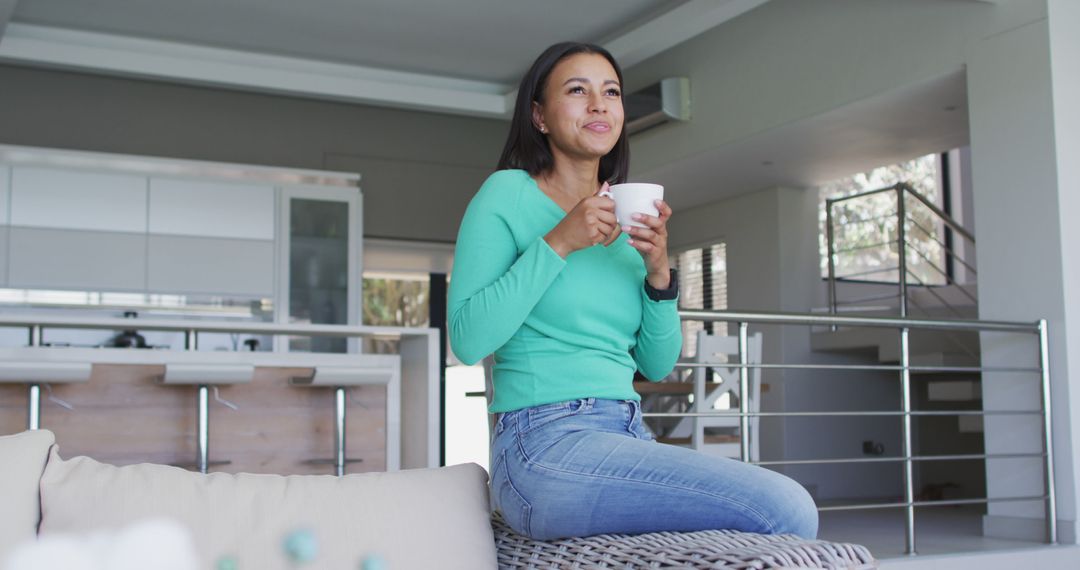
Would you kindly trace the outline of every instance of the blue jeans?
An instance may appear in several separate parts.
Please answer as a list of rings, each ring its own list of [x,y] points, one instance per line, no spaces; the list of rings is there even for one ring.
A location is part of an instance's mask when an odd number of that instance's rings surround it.
[[[639,401],[588,398],[527,408],[501,414],[493,428],[491,456],[491,507],[501,512],[508,525],[519,533],[540,540],[607,533],[632,533],[729,529],[760,533],[793,533],[810,539],[816,536],[818,521],[816,506],[807,491],[794,480],[770,470],[731,459],[703,454],[686,448],[657,443],[642,422]]]

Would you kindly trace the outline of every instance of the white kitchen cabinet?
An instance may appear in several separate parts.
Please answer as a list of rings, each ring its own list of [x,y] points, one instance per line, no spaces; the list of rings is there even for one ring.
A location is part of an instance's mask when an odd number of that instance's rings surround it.
[[[37,228],[11,227],[8,246],[9,264],[8,287],[27,289],[132,292],[141,292],[146,290],[146,235],[142,234]]]
[[[10,216],[11,226],[138,233],[143,234],[147,231],[147,177],[132,174],[15,166],[12,170],[11,183]]]
[[[8,287],[8,255],[9,227],[5,225],[0,225],[0,288]]]
[[[11,168],[0,165],[0,226],[5,226],[9,224],[9,207],[10,195],[9,188],[11,172]]]
[[[271,185],[245,184],[230,182],[162,178],[150,178],[149,210],[149,233],[154,234],[248,239],[272,241],[275,237],[275,188]]]
[[[232,315],[252,302],[259,304],[251,318],[288,322],[359,324],[362,262],[361,198],[357,174],[0,145],[0,287],[93,293],[126,292],[145,293],[143,305],[134,297],[132,308],[154,309],[160,295],[173,296],[166,302],[204,314],[218,307]],[[332,340],[296,339],[292,349],[337,352],[349,347]],[[288,351],[289,341],[281,338],[274,348]]]
[[[152,292],[227,295],[271,298],[274,292],[274,245],[273,241],[150,235],[148,249],[148,290]]]
[[[0,164],[0,287],[7,287],[8,261],[9,217],[9,205],[10,195],[9,188],[11,169]]]

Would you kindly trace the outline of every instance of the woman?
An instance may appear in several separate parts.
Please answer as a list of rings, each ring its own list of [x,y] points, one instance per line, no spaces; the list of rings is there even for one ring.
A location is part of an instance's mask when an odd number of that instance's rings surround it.
[[[629,142],[623,129],[622,74],[611,54],[596,45],[563,42],[545,50],[521,81],[510,133],[497,169],[474,196],[461,223],[449,293],[450,342],[457,357],[469,364],[495,352],[494,393],[489,412],[496,414],[491,453],[491,504],[517,532],[538,539],[599,534],[727,528],[764,533],[795,533],[808,538],[816,535],[817,513],[812,499],[799,484],[773,471],[656,442],[641,420],[640,399],[631,386],[635,370],[657,382],[673,369],[682,341],[676,306],[677,282],[667,254],[667,227],[672,211],[664,201],[657,201],[659,216],[637,216],[646,227],[618,227],[611,198],[600,195],[609,184],[627,180]]]

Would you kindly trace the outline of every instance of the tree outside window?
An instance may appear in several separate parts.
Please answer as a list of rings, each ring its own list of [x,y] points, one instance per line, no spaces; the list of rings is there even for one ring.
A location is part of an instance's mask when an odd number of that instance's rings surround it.
[[[897,283],[899,279],[899,258],[897,204],[896,192],[886,192],[835,204],[833,211],[836,277],[862,281]],[[828,277],[828,263],[825,200],[889,187],[901,182],[907,183],[932,203],[940,206],[940,191],[938,187],[938,154],[930,154],[897,164],[885,166],[828,183],[819,188],[821,206],[819,210],[819,241],[822,277]],[[905,202],[907,217],[905,228],[908,246],[907,263],[909,285],[943,285],[949,281],[945,271],[944,227],[934,213],[918,200],[907,195]]]

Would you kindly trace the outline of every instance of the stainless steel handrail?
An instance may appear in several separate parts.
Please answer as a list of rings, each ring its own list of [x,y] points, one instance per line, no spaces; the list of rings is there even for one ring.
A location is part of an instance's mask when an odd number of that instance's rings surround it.
[[[895,218],[895,212],[890,212],[890,213],[877,216],[868,217],[851,219],[837,223],[836,226],[841,227],[866,223],[870,223],[888,219]]]
[[[0,327],[84,329],[139,329],[161,331],[207,333],[239,333],[277,335],[353,337],[372,338],[397,338],[414,335],[419,336],[426,335],[430,329],[397,327],[312,324],[287,324],[252,322],[233,322],[171,319],[87,318],[17,315],[0,315]]]
[[[1042,415],[1042,410],[992,410],[904,411],[816,411],[794,412],[746,412],[736,411],[730,412],[717,410],[710,412],[647,412],[642,415],[646,417],[739,417],[743,415],[750,417],[889,417],[912,416],[976,416],[999,415]],[[715,363],[711,367],[718,367]]]
[[[1045,320],[1031,322],[874,317],[852,317],[808,314],[697,310],[679,310],[680,319],[690,321],[738,323],[739,361],[721,364],[678,361],[676,368],[722,367],[739,370],[740,395],[748,395],[748,372],[752,369],[798,369],[884,371],[898,372],[901,386],[901,410],[797,411],[773,412],[750,411],[748,397],[740,397],[738,411],[664,412],[645,412],[643,417],[738,417],[740,426],[739,446],[741,460],[762,465],[783,465],[816,463],[847,464],[897,462],[904,466],[904,498],[902,502],[820,507],[820,511],[892,508],[904,508],[906,549],[909,554],[916,554],[915,507],[1018,501],[1043,501],[1046,506],[1046,543],[1057,543],[1056,511],[1047,324]],[[900,417],[902,430],[902,452],[900,456],[884,458],[847,458],[750,461],[750,418],[771,417],[876,417]],[[898,365],[868,365],[755,363],[747,361],[748,328],[751,323],[761,325],[840,326],[894,328],[899,330],[900,361]],[[942,501],[916,501],[914,490],[914,463],[921,461],[954,461],[1000,459],[1008,458],[1039,458],[1043,460],[1045,495],[1023,497],[991,497]],[[912,418],[927,416],[1016,416],[1037,415],[1042,417],[1042,453],[997,453],[934,455],[916,455],[912,438]],[[1024,372],[1038,375],[1042,397],[1040,409],[938,410],[913,410],[911,373],[921,371],[948,372]],[[1025,333],[1035,335],[1038,340],[1038,367],[946,366],[915,366],[911,364],[910,333],[912,329]]]
[[[834,277],[834,282],[843,279],[849,279],[858,276],[870,275],[878,273],[883,273],[900,270],[899,266],[887,266],[889,267],[878,268],[840,275]]]
[[[974,235],[967,230],[946,213],[936,206],[909,184],[902,182],[898,186],[921,202],[953,230],[965,238],[973,244],[976,242]]]
[[[909,273],[909,276],[915,279],[919,285],[924,286],[927,291],[933,296],[943,303],[941,304],[951,311],[955,316],[962,318],[964,316],[962,312],[947,301],[932,287],[926,286],[925,282],[915,273]],[[915,305],[924,311],[924,313],[928,311],[913,300],[909,300]]]
[[[889,187],[844,196],[826,200],[834,203],[838,203],[881,193],[895,191],[899,188],[910,193],[937,215],[943,219],[953,229],[973,243],[975,242],[975,237],[947,214],[923,196],[913,187],[909,184],[902,182]]]
[[[837,250],[834,253],[838,255],[841,254],[868,249],[877,248],[894,245],[897,241],[893,240],[888,240],[890,241],[878,242],[873,244],[858,246]]]
[[[924,235],[940,246],[955,260],[964,265],[967,270],[973,274],[978,274],[977,270],[971,265],[965,261],[962,257],[946,244],[937,238],[914,219],[911,219],[913,226],[923,232]]]
[[[908,461],[951,461],[995,459],[1026,458],[1038,458],[1045,457],[1045,453],[1014,453],[1010,454],[960,454],[927,456],[897,457],[844,458],[823,459],[787,460],[759,461],[751,463],[764,466],[773,465],[801,465],[836,464],[883,463]]]
[[[891,508],[905,508],[912,509],[916,507],[951,506],[977,504],[987,504],[997,502],[1024,502],[1047,501],[1047,495],[1039,495],[1037,496],[1003,497],[995,498],[963,499],[925,501],[916,501],[896,503],[885,503],[830,506],[819,507],[819,511],[865,510]],[[910,555],[916,552],[909,552]]]
[[[968,320],[960,319],[955,320],[861,316],[840,316],[774,312],[713,311],[692,309],[680,309],[679,314],[683,320],[710,322],[735,322],[744,321],[763,324],[825,325],[864,327],[934,329],[938,330],[969,330],[1003,332],[1037,333],[1040,321],[1030,323],[1013,321]],[[116,319],[130,324],[130,320]]]
[[[888,187],[825,200],[828,279],[828,305],[830,314],[836,314],[841,303],[837,294],[837,281],[861,275],[870,275],[884,271],[864,271],[839,276],[837,272],[837,259],[840,254],[897,244],[898,270],[897,286],[899,290],[899,313],[901,317],[908,316],[908,278],[914,274],[909,271],[907,250],[912,248],[939,274],[949,281],[949,275],[919,250],[908,243],[906,235],[906,224],[909,220],[907,205],[905,199],[906,195],[911,195],[920,203],[925,206],[951,230],[964,238],[974,247],[975,237],[956,221],[908,184],[902,182]],[[834,206],[841,203],[887,192],[895,192],[896,210],[892,214],[856,220],[861,221],[873,221],[884,217],[895,216],[897,220],[896,229],[897,239],[866,246],[856,246],[837,250],[834,225],[847,225],[851,222],[836,224],[833,212]],[[914,226],[943,247],[946,255],[950,258],[958,261],[973,275],[977,274],[974,267],[915,220],[910,219]],[[960,314],[946,299],[936,296],[945,306]],[[968,298],[973,297],[965,291]]]

